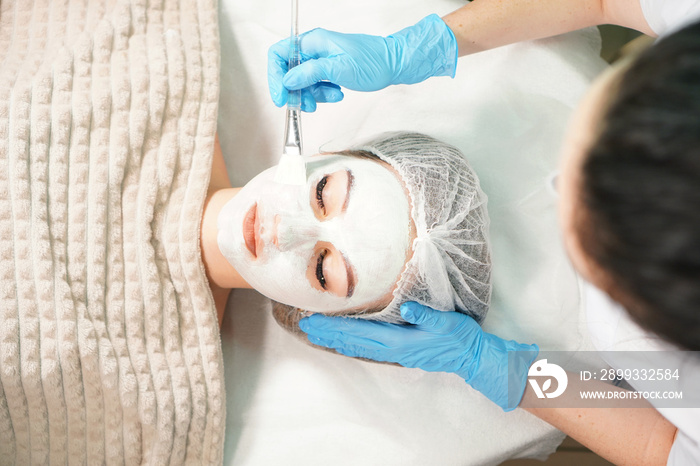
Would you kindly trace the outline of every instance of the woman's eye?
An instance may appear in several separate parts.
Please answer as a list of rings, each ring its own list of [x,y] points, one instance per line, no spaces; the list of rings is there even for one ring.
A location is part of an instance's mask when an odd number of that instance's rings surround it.
[[[328,176],[324,176],[318,183],[316,187],[316,196],[317,204],[322,213],[325,214],[325,205],[323,199],[323,191],[326,185],[328,180]]]
[[[319,283],[324,290],[326,289],[326,280],[323,273],[323,263],[328,251],[324,249],[319,255],[317,259],[316,270],[316,277]]]

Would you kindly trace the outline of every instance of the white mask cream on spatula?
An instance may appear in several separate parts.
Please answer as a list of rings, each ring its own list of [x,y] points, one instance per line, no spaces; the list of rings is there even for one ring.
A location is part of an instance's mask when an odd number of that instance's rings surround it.
[[[301,128],[301,90],[289,91],[286,111],[285,134],[285,139],[282,156],[275,172],[275,181],[279,183],[302,186],[306,180],[306,172],[302,155],[303,151]],[[292,0],[292,22],[290,38],[290,47],[288,63],[288,70],[300,64],[301,56],[298,29],[298,0]]]

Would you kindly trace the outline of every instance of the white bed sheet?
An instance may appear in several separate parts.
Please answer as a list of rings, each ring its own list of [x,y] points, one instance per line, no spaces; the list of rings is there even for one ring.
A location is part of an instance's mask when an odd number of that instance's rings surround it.
[[[502,337],[538,343],[543,350],[592,350],[581,312],[579,283],[563,251],[556,223],[556,200],[549,181],[557,166],[560,143],[568,118],[590,81],[606,66],[598,56],[601,40],[595,28],[546,40],[509,46],[459,59],[456,79],[438,78],[413,86],[398,86],[370,94],[347,91],[343,103],[321,105],[317,113],[303,115],[303,131],[306,153],[345,147],[352,139],[390,130],[419,130],[459,146],[473,165],[489,198],[494,286],[492,306],[484,327]],[[269,301],[252,291],[233,290],[222,329],[227,397],[226,465],[450,465],[495,464],[514,457],[547,457],[563,439],[562,433],[520,409],[506,414],[455,376],[357,361],[307,347],[279,327],[271,317]],[[261,170],[277,162],[281,149],[285,110],[274,107],[267,93],[266,49],[289,32],[289,2],[284,0],[220,1],[221,87],[218,132],[233,186],[242,185]],[[463,1],[346,1],[300,0],[300,27],[304,30],[317,26],[340,31],[390,34],[432,13],[444,14],[461,6]]]

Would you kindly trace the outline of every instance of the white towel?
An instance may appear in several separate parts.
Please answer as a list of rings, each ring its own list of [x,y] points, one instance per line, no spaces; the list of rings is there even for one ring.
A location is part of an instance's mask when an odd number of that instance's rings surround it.
[[[219,50],[216,0],[109,1],[73,0],[19,0],[0,3],[0,464],[215,463],[222,462],[225,409],[222,356],[216,314],[200,256],[199,231],[202,208],[209,181],[217,115],[219,80]]]

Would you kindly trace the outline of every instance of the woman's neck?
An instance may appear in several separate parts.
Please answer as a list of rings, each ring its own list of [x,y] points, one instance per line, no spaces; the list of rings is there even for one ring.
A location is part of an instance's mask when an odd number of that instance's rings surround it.
[[[200,239],[201,254],[207,276],[211,285],[226,289],[231,288],[251,288],[221,253],[217,240],[218,229],[217,224],[218,215],[223,206],[239,192],[241,188],[224,188],[210,191],[205,200],[201,224]]]

